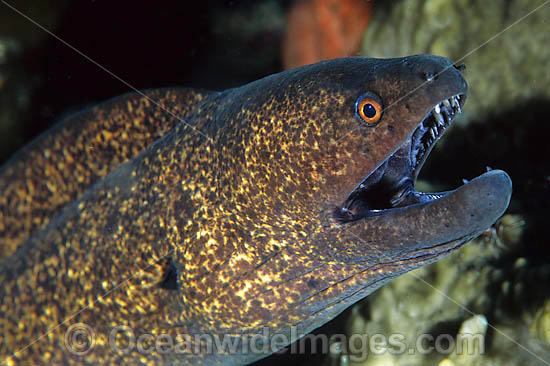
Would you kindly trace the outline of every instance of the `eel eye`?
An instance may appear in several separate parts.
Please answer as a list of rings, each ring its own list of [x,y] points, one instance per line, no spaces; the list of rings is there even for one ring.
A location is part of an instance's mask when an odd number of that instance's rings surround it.
[[[374,125],[378,123],[381,117],[382,113],[382,104],[377,95],[370,95],[374,93],[370,93],[361,97],[360,97],[356,103],[356,112],[359,117],[369,125]]]

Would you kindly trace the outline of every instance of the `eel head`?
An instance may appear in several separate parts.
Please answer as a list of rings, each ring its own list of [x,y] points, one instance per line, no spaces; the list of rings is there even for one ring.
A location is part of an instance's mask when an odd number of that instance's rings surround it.
[[[215,108],[216,145],[222,153],[217,161],[218,185],[223,191],[218,200],[234,211],[240,220],[239,229],[249,241],[244,254],[229,258],[241,264],[220,269],[227,272],[226,277],[236,276],[224,297],[211,297],[224,324],[213,323],[210,328],[231,331],[269,326],[273,332],[288,332],[291,325],[305,333],[325,323],[396,276],[441,258],[488,228],[507,208],[511,193],[511,181],[506,173],[496,170],[485,173],[453,191],[437,193],[420,193],[415,188],[416,179],[430,152],[464,106],[468,87],[460,69],[447,59],[428,54],[392,59],[378,59],[355,57],[326,61],[277,74],[219,95]]]

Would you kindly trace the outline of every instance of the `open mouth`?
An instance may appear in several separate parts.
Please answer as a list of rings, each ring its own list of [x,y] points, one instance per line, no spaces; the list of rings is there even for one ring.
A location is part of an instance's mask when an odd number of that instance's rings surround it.
[[[457,94],[436,104],[418,125],[413,132],[394,153],[389,156],[381,165],[361,182],[348,196],[343,206],[337,209],[336,215],[339,222],[350,222],[389,209],[408,206],[413,204],[431,201],[442,197],[447,193],[426,193],[415,191],[414,186],[418,175],[429,154],[437,142],[451,124],[455,116],[460,113],[466,97],[461,94]]]

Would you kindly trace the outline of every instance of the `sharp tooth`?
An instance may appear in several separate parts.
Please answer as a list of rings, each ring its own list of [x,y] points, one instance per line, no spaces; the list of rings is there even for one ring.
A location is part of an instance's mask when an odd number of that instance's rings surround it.
[[[460,99],[460,95],[456,95],[456,97],[459,101]]]
[[[439,132],[437,128],[437,126],[433,126],[432,128],[436,135],[438,135],[438,131]]]
[[[440,107],[440,106],[441,105],[437,104],[434,109],[436,114],[439,114],[441,112]]]
[[[430,132],[433,139],[435,140],[436,135],[433,129],[430,129]]]
[[[451,100],[451,104],[453,108],[457,108],[455,107],[459,106],[459,103],[456,96],[454,97],[452,97]]]
[[[444,126],[445,123],[443,118],[441,114],[437,113],[435,113],[434,116],[437,122],[440,126]]]
[[[449,100],[445,100],[442,102],[445,107],[450,108],[451,108],[451,104],[450,104]]]

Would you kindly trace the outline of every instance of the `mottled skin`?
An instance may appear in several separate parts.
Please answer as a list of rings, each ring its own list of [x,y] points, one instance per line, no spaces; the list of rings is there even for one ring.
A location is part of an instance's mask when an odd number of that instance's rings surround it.
[[[139,95],[134,93],[118,97],[70,117],[24,148],[0,169],[0,230],[2,234],[0,244],[0,258],[13,254],[17,246],[28,238],[30,233],[46,224],[59,213],[64,206],[73,201],[89,187],[151,144],[169,131],[206,96],[208,92],[181,88],[144,91]]]
[[[448,60],[433,56],[414,56],[387,60],[350,58],[328,61],[280,73],[235,89],[206,95],[190,110],[173,104],[189,125],[181,123],[137,156],[89,189],[46,226],[34,232],[0,268],[0,354],[7,364],[150,364],[183,365],[246,364],[267,354],[167,353],[116,353],[108,342],[111,328],[122,325],[132,328],[136,334],[230,334],[237,340],[245,334],[263,333],[263,327],[268,327],[266,343],[274,333],[289,335],[293,325],[299,335],[320,326],[391,279],[407,271],[439,259],[469,239],[482,233],[507,207],[511,189],[506,173],[491,171],[438,200],[379,212],[350,223],[339,222],[334,214],[357,184],[400,147],[435,104],[453,95],[466,92],[466,82]],[[69,325],[84,322],[95,330],[95,346],[82,358],[70,354],[63,341]],[[367,91],[378,93],[385,107],[381,120],[370,128],[356,114],[355,101]],[[181,90],[166,91],[171,100],[186,100]],[[166,285],[167,273],[176,273],[177,289]],[[144,106],[144,117],[159,111],[154,105]],[[25,238],[31,232],[24,227],[13,238]],[[121,107],[119,118],[124,121],[129,111]],[[441,74],[426,83],[426,73]],[[71,197],[80,194],[81,188],[69,189]],[[49,221],[41,217],[33,229]],[[60,212],[57,206],[48,217]],[[103,174],[94,173],[95,181]]]

